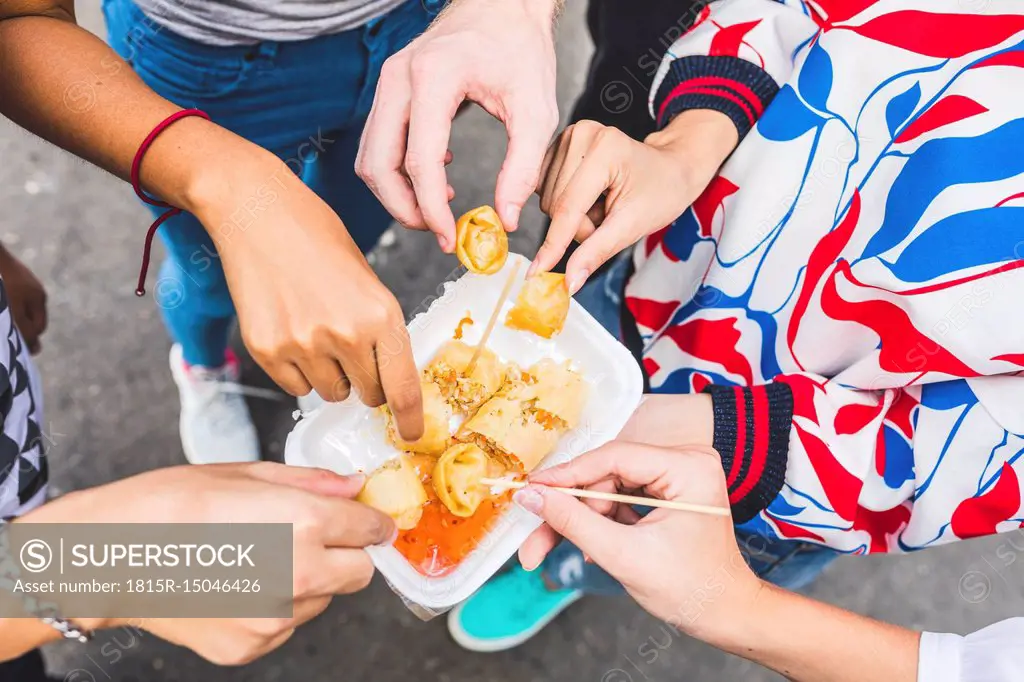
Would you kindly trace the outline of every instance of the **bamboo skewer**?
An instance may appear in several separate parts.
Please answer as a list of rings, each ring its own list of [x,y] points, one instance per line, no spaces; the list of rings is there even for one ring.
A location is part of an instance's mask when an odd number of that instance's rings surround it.
[[[503,306],[509,295],[519,269],[520,262],[516,261],[513,265],[512,269],[501,293],[487,325],[473,355],[464,372],[466,376],[470,376],[483,350],[496,323],[498,317]]]
[[[547,486],[554,490],[577,497],[603,500],[650,507],[663,508],[726,517],[731,516],[731,512],[728,508],[688,503],[684,502],[634,496],[621,494],[553,486]],[[526,487],[528,483],[506,479],[484,478],[479,479],[481,485],[519,489]]]

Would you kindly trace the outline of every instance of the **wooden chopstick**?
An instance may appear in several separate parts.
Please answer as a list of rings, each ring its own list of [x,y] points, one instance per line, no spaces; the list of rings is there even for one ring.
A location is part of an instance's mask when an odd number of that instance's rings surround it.
[[[467,376],[471,375],[482,351],[484,349],[502,308],[509,295],[519,269],[521,263],[518,260],[514,262],[513,267],[498,299],[489,321],[470,361],[467,365],[464,374]]]
[[[673,501],[611,493],[553,486],[547,486],[552,489],[570,495],[581,498],[597,499],[643,506],[662,508],[719,516],[731,517],[731,511],[727,508]],[[528,483],[506,479],[484,478],[479,479],[481,484],[488,486],[520,489],[526,487]]]

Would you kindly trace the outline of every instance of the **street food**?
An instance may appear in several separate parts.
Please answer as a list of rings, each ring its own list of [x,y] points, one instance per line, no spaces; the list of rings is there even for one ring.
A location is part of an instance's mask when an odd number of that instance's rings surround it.
[[[387,418],[387,431],[390,441],[400,450],[438,456],[446,450],[451,440],[451,421],[453,414],[451,406],[442,394],[440,387],[436,383],[426,380],[421,380],[422,399],[424,420],[424,434],[415,442],[406,442],[399,436],[392,414],[386,405],[381,407]]]
[[[465,371],[476,349],[460,341],[453,340],[445,344],[424,371],[424,377],[438,386],[441,393],[455,411],[471,413],[499,390],[506,378],[506,367],[492,351],[486,348],[483,349],[471,373],[467,375]]]
[[[489,493],[489,489],[479,482],[482,478],[491,475],[499,475],[504,472],[499,465],[491,462],[484,451],[472,444],[464,443],[452,446],[438,460],[432,474],[432,484],[437,497],[456,517],[471,517]]]
[[[407,456],[402,455],[389,461],[368,476],[363,488],[357,496],[357,501],[375,508],[392,517],[398,530],[406,530],[415,527],[420,521],[424,506],[428,500],[425,488]]]
[[[500,219],[491,206],[481,206],[466,213],[456,223],[456,256],[472,272],[478,274],[494,274],[502,268],[508,256],[508,238]]]
[[[556,273],[542,272],[527,278],[524,283],[511,310],[506,317],[505,324],[509,328],[531,332],[545,338],[550,338],[561,331],[565,323],[570,305],[570,298],[564,275]]]
[[[459,340],[448,340],[421,373],[425,430],[422,438],[409,444],[399,438],[391,415],[384,407],[389,441],[404,453],[371,475],[359,499],[393,516],[401,531],[394,545],[416,570],[430,578],[448,574],[483,540],[510,499],[510,490],[495,492],[480,482],[482,478],[499,478],[508,474],[520,476],[531,472],[552,452],[565,432],[578,426],[587,394],[587,384],[568,362],[545,358],[525,369],[502,361],[491,349],[481,349],[472,372],[465,371],[477,349]],[[460,416],[466,418],[453,435],[450,429]]]
[[[585,385],[578,373],[551,360],[544,360],[522,373],[519,379],[509,381],[499,394],[484,404],[476,414],[465,423],[456,435],[456,440],[475,443],[508,470],[522,474],[529,473],[552,451],[564,432],[577,426],[586,396]]]

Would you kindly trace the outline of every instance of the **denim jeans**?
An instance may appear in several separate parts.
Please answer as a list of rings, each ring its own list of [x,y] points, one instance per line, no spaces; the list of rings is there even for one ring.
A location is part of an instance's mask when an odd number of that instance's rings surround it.
[[[353,170],[356,153],[383,62],[421,33],[440,9],[438,0],[412,0],[355,30],[294,42],[265,42],[254,45],[224,47],[205,45],[178,35],[149,19],[131,0],[103,0],[110,44],[154,91],[182,107],[196,107],[209,113],[213,121],[276,154],[339,215],[363,252],[371,250],[392,219]],[[220,262],[211,238],[195,216],[184,213],[166,222],[159,231],[167,252],[153,293],[171,336],[182,345],[186,362],[215,367],[223,363],[235,312]]]
[[[838,554],[831,549],[803,542],[784,540],[768,535],[737,528],[736,536],[741,552],[753,571],[760,577],[782,587],[795,590],[810,584]],[[585,562],[581,552],[571,543],[564,541],[544,561],[542,568],[547,579],[560,587],[577,589],[594,594],[620,594],[624,590],[616,580],[595,564]],[[606,329],[617,337],[621,336],[620,310],[622,303],[622,291],[628,269],[628,251],[622,255],[600,276],[589,281],[576,295],[576,300]]]

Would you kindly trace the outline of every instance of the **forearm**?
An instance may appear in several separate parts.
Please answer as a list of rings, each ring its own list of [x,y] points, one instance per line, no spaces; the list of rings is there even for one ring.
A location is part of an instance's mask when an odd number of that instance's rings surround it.
[[[763,583],[756,598],[745,611],[730,614],[729,621],[694,634],[715,647],[761,664],[797,682],[859,682],[863,680],[885,680],[889,682],[916,682],[920,633],[864,617]]]
[[[132,160],[142,140],[162,120],[180,108],[151,91],[122,59],[100,40],[65,18],[50,16],[24,16],[0,20],[0,111],[24,128],[122,178],[128,179]],[[144,189],[172,204],[193,211],[229,157],[234,164],[250,163],[269,154],[214,124],[198,118],[187,118],[174,124],[154,142],[141,167],[141,179]]]

